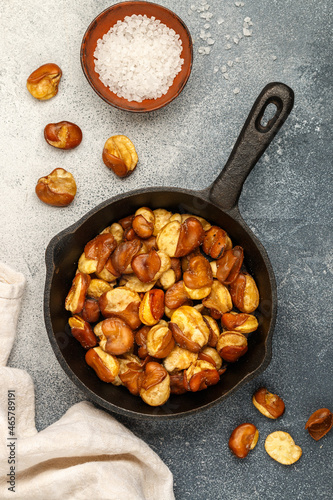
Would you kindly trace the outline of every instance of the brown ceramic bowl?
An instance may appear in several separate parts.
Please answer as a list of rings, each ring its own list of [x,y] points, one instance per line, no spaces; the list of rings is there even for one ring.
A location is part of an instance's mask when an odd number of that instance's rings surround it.
[[[182,20],[174,13],[166,8],[156,4],[143,1],[128,1],[113,5],[104,11],[95,18],[89,26],[83,38],[81,49],[81,63],[83,71],[89,83],[96,93],[105,101],[109,104],[120,109],[135,112],[146,112],[158,109],[166,105],[178,96],[184,87],[190,75],[192,64],[193,51],[191,36],[188,29]],[[124,21],[124,17],[134,15],[145,14],[149,17],[154,17],[179,34],[183,48],[181,56],[184,60],[181,70],[176,76],[172,85],[166,94],[159,98],[155,99],[146,99],[141,102],[129,101],[124,98],[118,96],[102,83],[97,72],[95,70],[94,53],[99,39],[103,37],[118,20]]]

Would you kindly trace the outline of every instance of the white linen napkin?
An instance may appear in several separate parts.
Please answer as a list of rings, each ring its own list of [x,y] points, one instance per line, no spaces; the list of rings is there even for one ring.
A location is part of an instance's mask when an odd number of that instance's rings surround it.
[[[82,402],[74,405],[57,422],[40,432],[35,429],[35,405],[33,381],[26,371],[5,366],[13,344],[21,300],[25,284],[25,277],[4,264],[0,263],[0,379],[1,383],[0,396],[0,499],[31,500],[174,500],[172,473],[158,456],[146,444],[107,413],[97,409],[90,402]]]

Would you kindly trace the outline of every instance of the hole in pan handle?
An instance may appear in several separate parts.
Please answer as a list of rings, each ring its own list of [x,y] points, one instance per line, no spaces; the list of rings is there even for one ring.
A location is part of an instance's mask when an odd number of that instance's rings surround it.
[[[283,124],[293,108],[294,100],[294,91],[285,84],[275,82],[267,85],[262,91],[256,100],[249,114],[226,164],[220,175],[219,175],[210,188],[209,197],[212,202],[224,210],[230,210],[237,205],[243,184],[252,169],[273,139]],[[275,111],[273,116],[264,124],[263,119],[266,109],[271,103],[275,106]]]

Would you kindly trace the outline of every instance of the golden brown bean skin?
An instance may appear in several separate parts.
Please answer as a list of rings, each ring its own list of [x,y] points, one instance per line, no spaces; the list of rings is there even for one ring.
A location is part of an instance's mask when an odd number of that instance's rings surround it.
[[[70,150],[76,148],[81,143],[82,139],[82,132],[79,126],[73,123],[66,121],[55,123],[48,123],[44,129],[44,137],[48,144],[56,148],[66,150]]]
[[[329,409],[325,408],[321,408],[316,411],[311,415],[306,424],[305,427],[308,431],[311,437],[317,441],[321,439],[325,435],[329,432],[333,425],[333,415]]]
[[[229,447],[232,452],[239,458],[244,458],[248,455],[249,451],[253,449],[257,443],[259,433],[257,429],[253,424],[249,423],[244,423],[235,428],[230,437],[229,442]]]
[[[58,92],[58,87],[62,74],[62,72],[59,66],[53,63],[49,63],[43,65],[38,68],[28,77],[27,82],[27,88],[32,96],[39,100],[47,100],[55,96]]]
[[[76,194],[76,184],[72,174],[61,168],[57,168],[48,175],[39,179],[36,186],[35,191],[39,199],[46,204],[61,207],[67,206],[73,201]]]

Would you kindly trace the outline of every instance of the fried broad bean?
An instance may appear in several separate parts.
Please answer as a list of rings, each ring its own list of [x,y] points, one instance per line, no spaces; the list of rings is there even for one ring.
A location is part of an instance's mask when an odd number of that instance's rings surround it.
[[[148,333],[151,327],[145,325],[145,326],[141,327],[135,334],[135,341],[138,347],[138,355],[141,359],[145,359],[148,355],[147,346],[147,339]]]
[[[67,206],[72,203],[76,194],[77,187],[76,186],[75,180],[72,174],[61,168],[56,168],[48,176],[39,178],[35,190],[36,194],[40,200],[46,204],[59,207]]]
[[[207,259],[203,255],[199,255],[191,258],[187,269],[183,275],[183,280],[186,287],[192,289],[200,289],[206,287],[211,287],[213,283],[213,279],[211,267]]]
[[[44,137],[48,144],[54,147],[59,149],[68,150],[76,148],[81,143],[82,139],[82,132],[79,126],[73,123],[66,121],[62,121],[57,123],[48,123],[44,129]]]
[[[162,251],[172,258],[175,257],[178,242],[181,228],[181,224],[177,221],[171,221],[164,225],[163,227],[157,235],[156,242],[158,249]]]
[[[141,238],[145,239],[150,238],[153,234],[154,230],[155,216],[152,210],[146,207],[142,207],[135,212],[135,216],[132,223],[132,227],[135,233]]]
[[[108,282],[102,279],[98,279],[94,278],[90,282],[87,292],[87,296],[94,299],[98,300],[102,294],[107,292],[111,290],[112,288]]]
[[[298,461],[302,454],[302,450],[301,447],[297,446],[289,433],[281,431],[275,431],[267,436],[265,443],[265,449],[269,456],[278,462],[285,465],[290,465]]]
[[[171,212],[164,209],[156,209],[153,211],[155,219],[153,235],[156,237],[161,230],[169,221],[172,215],[172,213]]]
[[[133,258],[139,253],[142,248],[142,242],[136,239],[130,241],[125,241],[119,244],[113,253],[111,257],[111,262],[113,269],[121,275],[129,270],[127,269],[130,268],[130,272],[132,272],[131,263]]]
[[[100,310],[99,305],[97,300],[93,298],[86,298],[83,308],[81,312],[82,318],[86,321],[90,323],[94,323],[97,322],[100,316]]]
[[[232,243],[227,233],[222,229],[216,226],[212,226],[209,230],[205,232],[203,243],[203,251],[213,259],[217,259],[221,258],[225,251],[232,247]]]
[[[211,347],[205,347],[199,352],[198,357],[198,359],[206,361],[211,364],[218,370],[221,368],[222,364],[222,359],[221,357],[215,349]]]
[[[234,248],[227,250],[219,260],[217,260],[217,271],[216,276],[219,281],[224,284],[227,285],[231,284],[237,277],[240,271],[243,261],[244,255],[243,248],[239,246],[235,246]]]
[[[177,372],[186,369],[193,363],[195,363],[198,358],[198,354],[190,351],[188,349],[182,348],[177,345],[176,344],[170,353],[163,361],[164,366],[169,373]]]
[[[138,157],[134,145],[130,139],[123,135],[116,135],[109,138],[105,143],[102,156],[104,164],[110,169],[119,177],[127,177],[132,173],[137,165]]]
[[[159,255],[153,247],[149,252],[137,255],[133,258],[131,262],[131,266],[134,272],[138,278],[141,282],[146,283],[152,282],[157,274],[161,268],[161,259]]]
[[[206,361],[206,360],[199,359],[189,367],[186,371],[184,377],[185,383],[184,381],[185,386],[188,390],[192,392],[196,392],[207,388],[208,386],[217,384],[220,379],[218,372],[212,363]]]
[[[144,402],[145,402],[151,406],[158,406],[162,405],[169,399],[170,393],[170,378],[168,373],[164,367],[160,364],[156,362],[148,362],[145,367],[144,375],[141,386],[140,395]]]
[[[100,273],[103,269],[112,252],[114,251],[117,246],[116,241],[111,233],[107,233],[105,234],[101,234],[97,236],[92,240],[87,243],[84,249],[84,253],[86,258],[96,260],[97,262],[96,273]]]
[[[75,315],[76,316],[70,317],[68,322],[71,329],[71,332],[74,338],[79,341],[82,346],[86,349],[92,348],[97,345],[97,338],[94,333],[89,323],[79,316]]]
[[[99,303],[100,309],[104,317],[117,316],[127,323],[133,330],[138,328],[141,324],[139,313],[139,309],[141,301],[140,296],[135,292],[123,287],[118,287],[116,288],[104,293],[99,299]]]
[[[262,387],[255,392],[253,396],[252,401],[254,405],[262,414],[268,418],[273,419],[279,418],[283,414],[285,410],[285,405],[282,399],[278,395],[270,393],[267,389]]]
[[[233,304],[242,312],[247,313],[251,313],[255,311],[259,305],[259,293],[255,281],[252,276],[245,272],[243,273],[239,273],[237,277],[230,285],[230,293],[232,300]]]
[[[181,214],[181,221],[182,223],[186,221],[187,219],[191,217],[197,219],[201,224],[204,230],[204,231],[208,231],[211,227],[211,224],[205,219],[199,216],[188,214]]]
[[[80,272],[75,275],[73,280],[71,288],[65,300],[65,309],[69,311],[74,315],[80,313],[83,309],[87,292],[91,279],[89,275]]]
[[[134,341],[134,334],[130,327],[121,319],[117,317],[112,317],[104,320],[96,325],[94,329],[95,334],[100,337],[100,345],[105,352],[114,355],[121,355],[128,352],[133,347]]]
[[[157,324],[164,315],[164,292],[159,289],[154,289],[145,293],[140,305],[139,312],[139,317],[142,323],[148,326],[152,326]]]
[[[125,354],[124,357],[119,359],[120,366],[119,373],[119,378],[121,382],[133,395],[138,396],[140,393],[143,378],[144,374],[144,366],[141,360],[137,357],[131,354]]]
[[[157,324],[150,329],[147,335],[147,341],[146,345],[148,354],[153,357],[162,359],[168,356],[174,347],[175,346],[175,342],[173,338],[172,333],[168,326],[167,322],[162,320]]]
[[[311,437],[317,441],[327,434],[331,429],[333,425],[333,415],[329,409],[325,408],[322,408],[317,410],[311,415],[306,424],[305,427],[308,431]]]
[[[231,310],[233,305],[229,291],[225,285],[221,284],[218,280],[214,280],[212,286],[210,294],[203,300],[203,303],[206,308],[215,310],[221,315]]]
[[[182,347],[194,352],[199,352],[202,347],[206,345],[209,339],[210,332],[201,314],[195,309],[189,306],[182,306],[173,313],[169,327],[173,334],[176,343]]]
[[[28,77],[27,82],[27,88],[32,96],[39,100],[47,100],[55,96],[58,92],[58,87],[62,74],[62,72],[59,66],[53,63],[48,63],[41,66],[37,69]]]
[[[179,281],[167,290],[165,296],[165,305],[170,309],[177,309],[189,301],[189,297],[185,289],[183,281]]]
[[[189,217],[180,225],[179,235],[176,248],[174,255],[169,255],[172,257],[177,257],[177,258],[185,256],[189,254],[199,247],[202,242],[204,238],[204,231],[201,224],[197,219],[193,217]]]
[[[230,331],[237,331],[246,334],[253,332],[258,329],[258,321],[256,317],[252,315],[245,313],[237,313],[231,311],[231,312],[223,314],[221,318],[221,323],[224,328]]]
[[[256,445],[258,441],[259,435],[258,429],[256,428],[254,424],[248,423],[244,423],[235,428],[232,433],[230,437],[228,445],[231,451],[239,458],[244,458],[248,455],[249,451],[253,450]]]
[[[248,351],[248,345],[246,337],[242,334],[238,332],[225,332],[220,335],[217,343],[216,348],[219,354],[225,361],[230,362],[235,362]]]
[[[103,381],[108,383],[112,383],[118,375],[119,369],[119,362],[116,357],[105,352],[99,347],[95,347],[88,350],[85,356],[85,360],[90,367],[93,368],[99,378]]]

